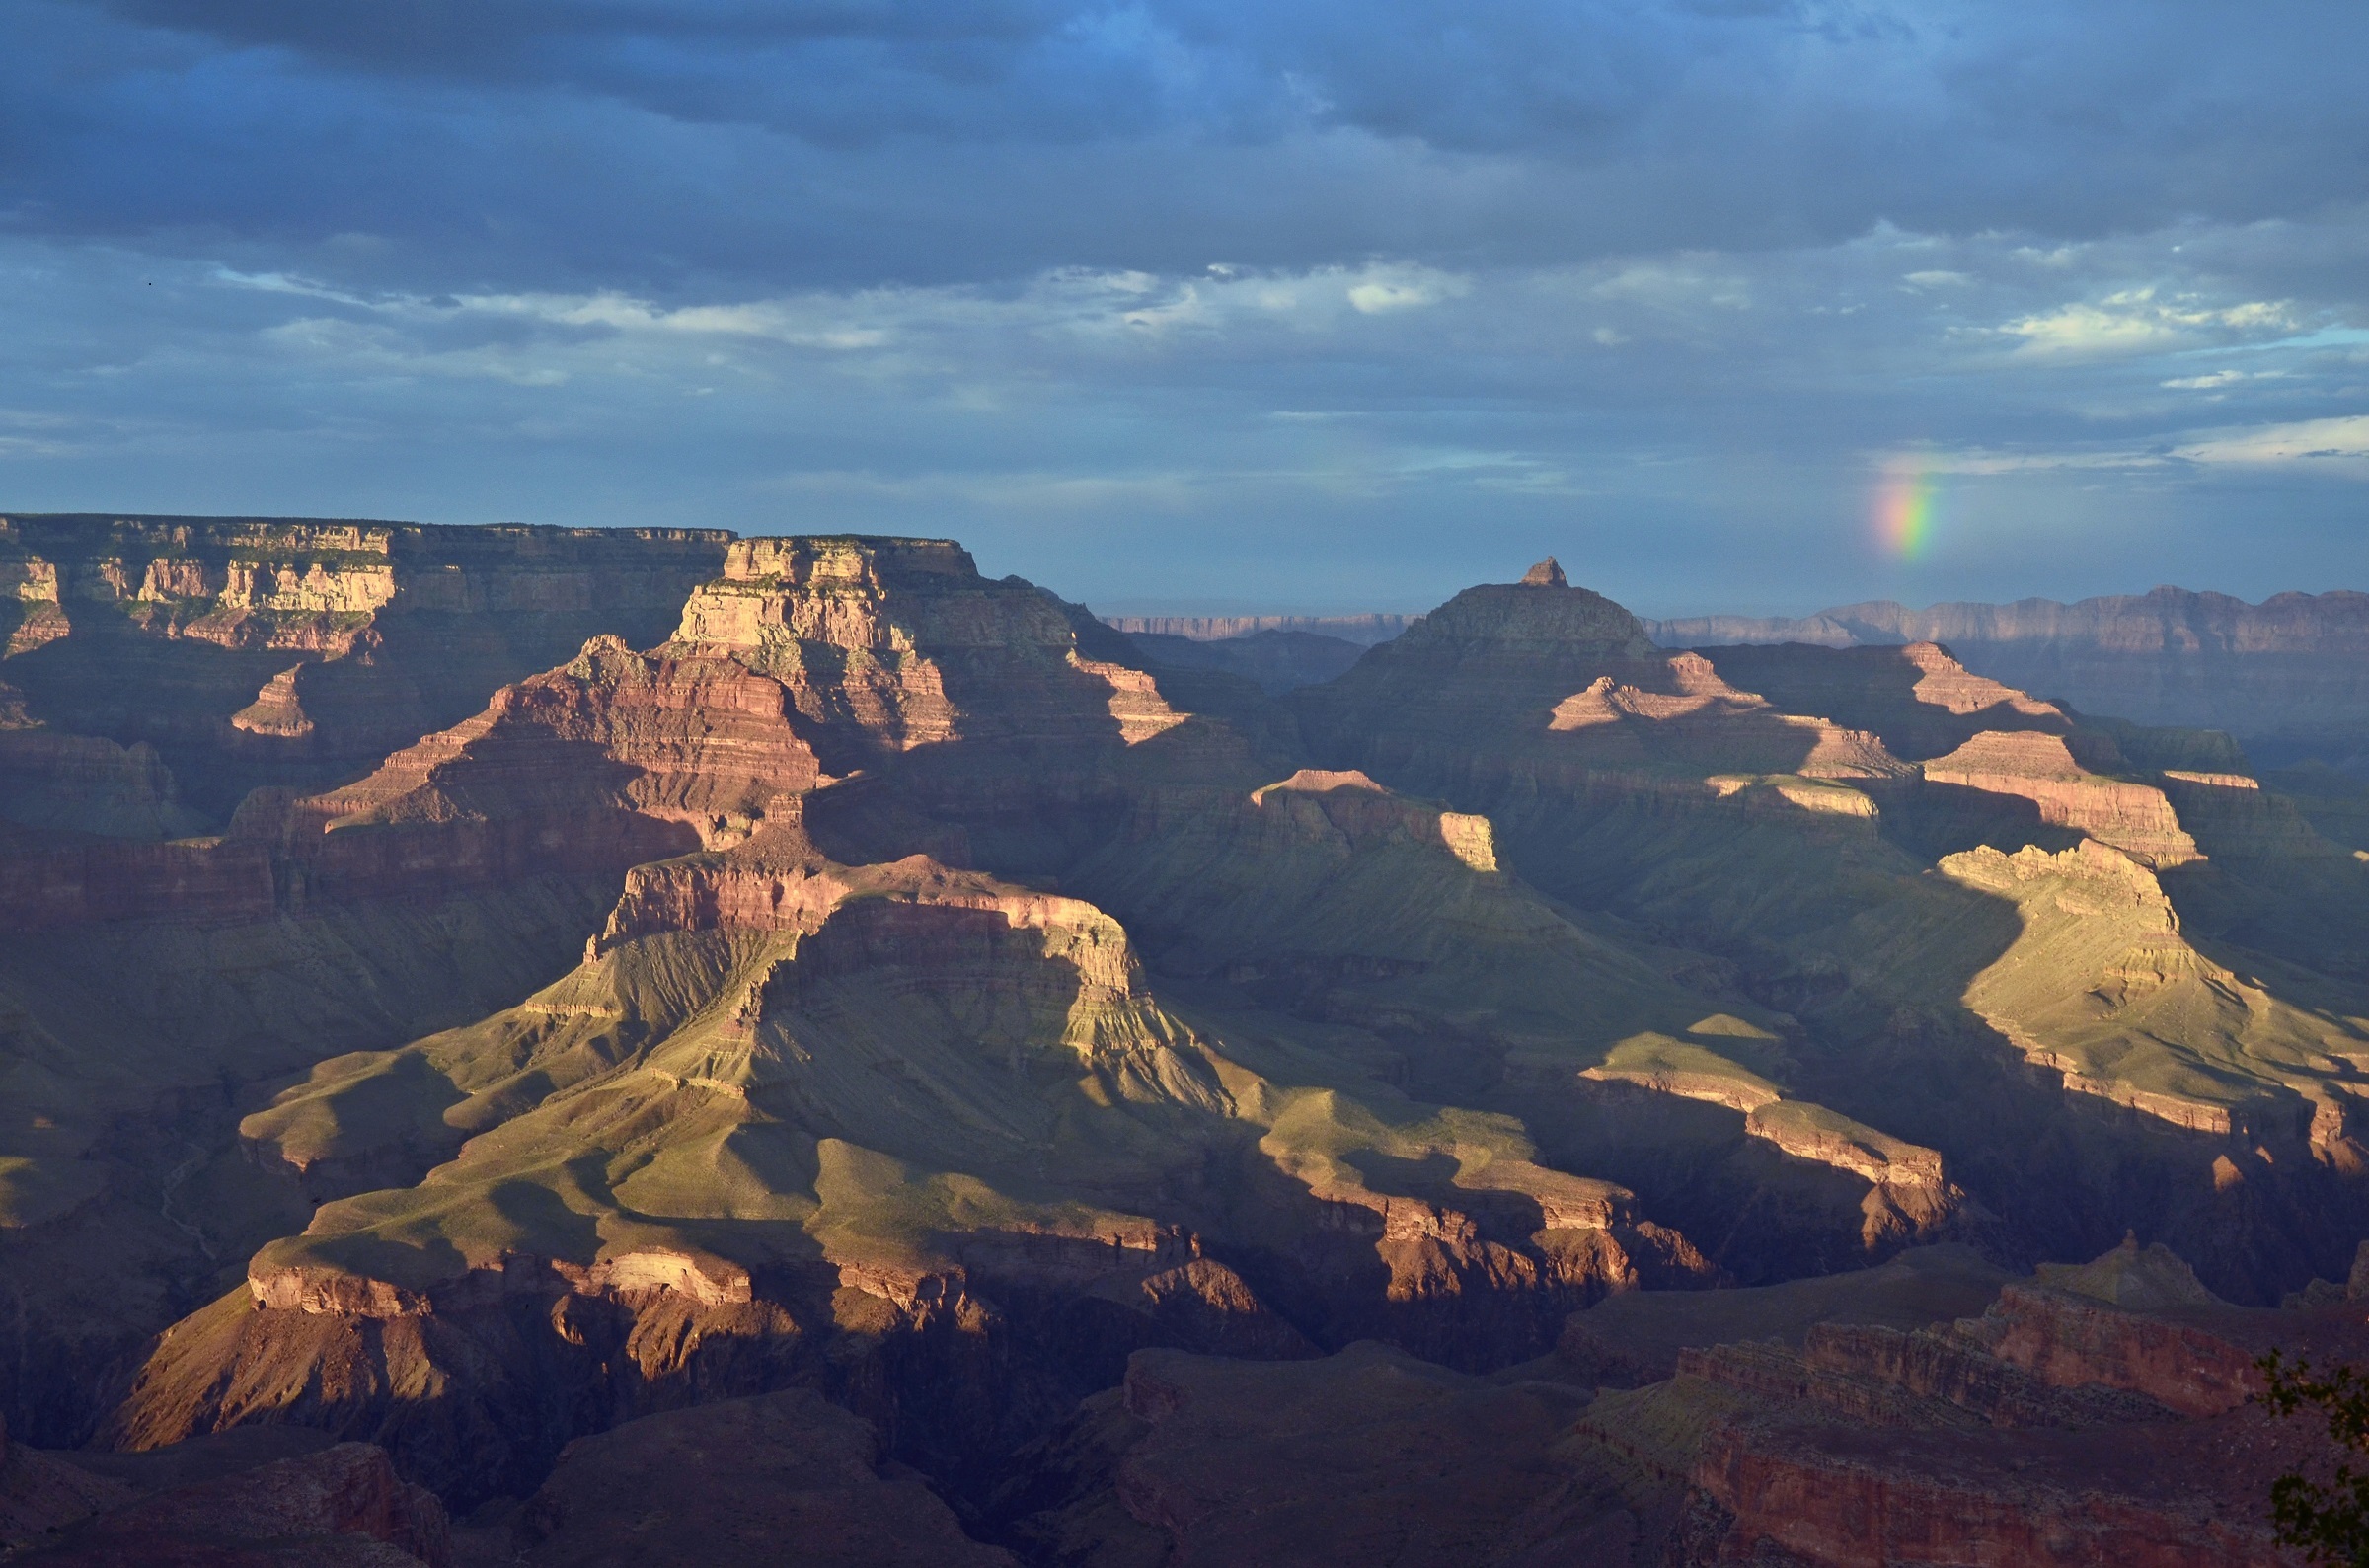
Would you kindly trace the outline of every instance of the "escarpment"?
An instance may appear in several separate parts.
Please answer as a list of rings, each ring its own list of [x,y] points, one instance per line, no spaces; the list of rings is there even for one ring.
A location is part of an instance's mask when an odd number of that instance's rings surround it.
[[[340,791],[288,800],[250,797],[232,838],[273,840],[302,896],[382,897],[412,886],[499,882],[548,869],[613,871],[701,846],[733,842],[813,784],[820,774],[811,745],[801,736],[788,690],[728,659],[638,654],[609,636],[588,642],[575,661],[498,692],[484,714],[397,753],[372,775]]]
[[[188,800],[219,826],[248,789],[265,785],[309,790],[358,778],[388,752],[476,711],[494,688],[560,663],[591,636],[606,633],[646,647],[663,636],[692,587],[719,569],[729,535],[694,531],[434,527],[275,519],[15,516],[0,523],[0,608],[11,675],[37,714],[64,727],[158,748]]]
[[[2361,1110],[2369,995],[2346,938],[2369,896],[2334,791],[2292,796],[2223,738],[2120,724],[1977,675],[1943,646],[1656,650],[1637,620],[1555,565],[1462,593],[1330,681],[1273,694],[1225,668],[1149,655],[1087,612],[934,540],[21,517],[0,533],[0,1262],[24,1287],[0,1380],[20,1431],[139,1453],[273,1429],[376,1446],[500,1551],[560,1563],[615,1526],[619,1473],[679,1476],[659,1513],[694,1538],[728,1501],[949,1562],[1354,1561],[1387,1536],[1461,1560],[1874,1560],[1928,1549],[2147,1551],[2205,1519],[2134,1470],[2238,1430],[2254,1348],[2345,1342],[2329,1293],[2369,1225]],[[2032,1456],[2102,1477],[2091,1515],[2015,1467]],[[2070,1271],[2129,1232],[2176,1246],[2195,1273],[2141,1248]]]

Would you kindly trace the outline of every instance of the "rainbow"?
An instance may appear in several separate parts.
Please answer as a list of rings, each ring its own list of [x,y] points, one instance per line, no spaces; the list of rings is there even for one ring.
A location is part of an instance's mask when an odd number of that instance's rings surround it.
[[[1901,561],[1919,560],[1930,548],[1936,518],[1937,483],[1935,474],[1920,458],[1897,458],[1887,463],[1875,491],[1872,515],[1876,543],[1880,549]]]

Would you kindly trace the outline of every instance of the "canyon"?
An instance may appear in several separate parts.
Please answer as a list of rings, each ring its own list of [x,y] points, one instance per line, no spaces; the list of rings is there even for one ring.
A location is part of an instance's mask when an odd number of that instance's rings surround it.
[[[2251,1403],[2263,1350],[2369,1355],[2356,1250],[2369,1232],[2369,861],[2342,767],[2264,769],[2253,732],[2003,670],[1933,627],[1753,641],[1645,623],[1547,562],[1328,650],[1324,627],[1116,627],[942,540],[239,519],[11,516],[0,528],[0,1354],[1,1499],[29,1560],[128,1561],[161,1530],[206,1531],[260,1562],[303,1532],[361,1562],[759,1562],[793,1538],[818,1563],[2245,1563],[2285,1561],[2266,1531],[2269,1477],[2324,1460],[2325,1440]],[[2296,723],[2330,736],[2369,717],[2334,632]],[[2138,649],[2104,611],[2049,635]],[[2274,663],[2321,635],[2301,610],[2262,655]]]

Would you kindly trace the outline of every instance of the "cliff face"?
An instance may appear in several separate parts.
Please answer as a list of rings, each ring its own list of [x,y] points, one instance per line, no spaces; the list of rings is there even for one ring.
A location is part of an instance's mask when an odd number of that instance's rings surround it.
[[[616,870],[699,847],[736,842],[814,784],[820,772],[785,686],[728,659],[635,654],[610,636],[595,639],[569,665],[499,691],[484,714],[397,753],[372,775],[344,789],[291,801],[253,797],[233,827],[234,840],[273,842],[306,896],[373,897],[424,888],[491,884],[548,871]]]
[[[1713,1425],[1701,1449],[1678,1555],[1691,1564],[1761,1561],[1771,1551],[1819,1568],[1873,1568],[1892,1562],[2205,1565],[2301,1561],[2273,1543],[2261,1502],[2275,1474],[2315,1462],[2326,1441],[2304,1421],[2279,1421],[2248,1401],[2259,1383],[2254,1361],[2270,1344],[2356,1357],[2364,1346],[2358,1310],[2243,1311],[2212,1299],[2175,1255],[2131,1243],[2085,1269],[2058,1269],[2035,1283],[2009,1286],[1986,1313],[1944,1330],[1814,1329],[1798,1352],[1735,1345],[1682,1356],[1679,1375],[1753,1395],[1754,1413]]]
[[[1362,1065],[1385,1036],[1417,1039],[1438,1019],[1490,1056],[1521,1041],[1588,1066],[1614,1031],[1687,1027],[1714,1009],[1501,880],[1487,822],[1395,796],[1356,775],[1272,774],[1032,588],[979,582],[958,550],[904,541],[753,542],[687,604],[676,638],[644,655],[606,640],[331,794],[251,803],[239,825],[314,908],[500,884],[535,872],[638,865],[577,972],[492,1019],[394,1051],[340,1056],[240,1124],[250,1157],[320,1202],[305,1230],[254,1254],[247,1286],[150,1356],[106,1431],[132,1446],[253,1421],[300,1420],[388,1443],[407,1466],[457,1496],[531,1485],[570,1436],[665,1404],[820,1377],[909,1455],[948,1463],[1025,1436],[1145,1342],[1275,1357],[1373,1332],[1482,1367],[1540,1348],[1567,1307],[1629,1284],[1708,1278],[1711,1265],[1619,1186],[1546,1165],[1514,1117],[1413,1100]],[[1230,947],[1249,992],[1171,1003],[1104,905],[912,856],[865,863],[824,854],[805,827],[840,792],[927,811],[980,780],[1003,812],[1089,786],[1127,806],[1108,856],[1068,862],[1079,887],[1152,917],[1194,896],[1270,904],[1262,937],[1206,909],[1184,924]],[[1490,974],[1527,961],[1541,981],[1520,1023],[1489,1020]],[[1258,1042],[1278,1028],[1312,1056],[1278,1082]],[[1319,976],[1334,999],[1304,1021],[1271,1007]],[[867,778],[831,784],[817,754],[863,761]],[[1475,964],[1422,910],[1455,910]],[[1442,1051],[1423,1087],[1446,1092],[1464,1072]],[[419,1388],[440,1389],[434,1426],[414,1418]],[[1280,993],[1247,971],[1273,962]]]
[[[1178,720],[1140,671],[1089,656],[1062,602],[1027,583],[981,579],[967,553],[944,540],[744,540],[731,548],[722,576],[690,595],[673,641],[681,647],[726,655],[788,686],[831,772],[848,773],[915,748],[960,740],[984,744],[1090,747],[1099,739],[1140,740]]]
[[[19,515],[0,521],[0,624],[9,680],[24,692],[30,712],[59,728],[156,747],[178,781],[184,801],[221,825],[247,790],[264,784],[307,788],[358,777],[389,751],[474,711],[493,689],[563,661],[588,638],[607,632],[644,647],[663,636],[692,586],[718,571],[728,535],[673,530],[475,529],[270,519],[113,518]]]
[[[271,856],[263,845],[231,842],[217,837],[161,843],[108,839],[50,841],[21,838],[14,844],[0,842],[0,931],[40,931],[99,922],[165,918],[182,921],[227,924],[268,918],[276,907]]]
[[[1877,1270],[1751,1292],[1615,1299],[1573,1320],[1590,1349],[1530,1363],[1519,1379],[1472,1380],[1368,1343],[1325,1359],[1263,1366],[1149,1349],[1131,1358],[1122,1386],[1086,1402],[996,1500],[1007,1538],[1040,1559],[1084,1563],[1353,1563],[1398,1551],[1440,1562],[1741,1563],[1874,1568],[1900,1563],[2226,1566],[2301,1562],[2273,1543],[2261,1495],[2280,1466],[2311,1462],[2323,1441],[2308,1423],[2271,1420],[2221,1376],[2271,1342],[2357,1355],[2364,1330],[2357,1310],[2244,1311],[2214,1300],[2173,1254],[2132,1244],[2090,1264],[2009,1283],[1943,1248]],[[1651,1364],[1640,1387],[1615,1390],[1597,1376],[1619,1345]]]

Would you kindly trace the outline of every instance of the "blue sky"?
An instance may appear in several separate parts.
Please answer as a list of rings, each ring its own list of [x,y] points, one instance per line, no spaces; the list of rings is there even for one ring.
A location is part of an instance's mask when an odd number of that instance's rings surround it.
[[[2178,583],[2247,594],[2369,584],[2369,9],[2327,3],[1820,4],[1780,0],[1070,4],[1070,0],[5,0],[0,34],[0,506],[951,533],[981,558],[1106,609],[1415,609],[1553,551],[1582,580],[1648,612],[1803,610],[1859,598],[2072,596]],[[1931,501],[1924,548],[1905,556],[1874,525],[1878,494],[1904,472]]]

